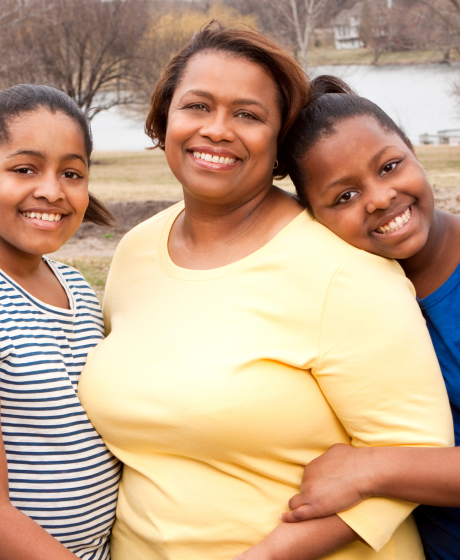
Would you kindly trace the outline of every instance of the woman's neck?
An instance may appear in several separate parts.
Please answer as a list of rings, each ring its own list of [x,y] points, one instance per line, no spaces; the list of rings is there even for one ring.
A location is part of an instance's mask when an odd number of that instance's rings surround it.
[[[413,282],[418,298],[426,297],[438,289],[450,277],[457,267],[460,261],[460,244],[453,242],[460,237],[460,217],[439,210],[435,210],[432,224],[427,241],[422,250],[410,258],[399,261],[407,276]]]
[[[195,269],[208,269],[217,268],[238,261],[259,249],[269,241],[297,215],[301,212],[302,208],[291,195],[276,187],[272,186],[250,200],[234,204],[220,205],[197,200],[184,193],[185,210],[174,223],[169,239],[168,248],[170,256],[174,263],[184,268]]]

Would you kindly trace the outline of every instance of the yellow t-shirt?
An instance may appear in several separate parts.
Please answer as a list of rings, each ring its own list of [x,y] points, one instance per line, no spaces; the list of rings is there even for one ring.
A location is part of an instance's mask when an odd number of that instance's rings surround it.
[[[412,445],[446,446],[453,443],[452,420],[445,389],[431,342],[410,284],[397,263],[354,249],[303,212],[262,248],[238,262],[212,270],[186,270],[175,265],[168,256],[167,243],[170,227],[184,206],[180,203],[138,226],[122,240],[113,261],[104,307],[108,337],[90,354],[79,384],[79,395],[89,417],[111,451],[125,463],[112,541],[112,560],[229,560],[262,539],[275,527],[291,496],[298,491],[304,466],[336,442],[357,446]],[[423,559],[423,551],[410,513],[415,505],[375,497],[339,515],[371,546],[357,542],[326,557],[334,560]]]

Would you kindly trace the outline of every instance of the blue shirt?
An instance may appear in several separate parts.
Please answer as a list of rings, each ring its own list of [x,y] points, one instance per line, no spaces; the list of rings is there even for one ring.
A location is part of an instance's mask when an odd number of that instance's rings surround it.
[[[450,278],[436,291],[418,302],[426,321],[441,368],[447,389],[453,416],[456,446],[460,446],[460,264]],[[451,508],[427,506],[420,506],[415,511],[415,517],[425,550],[426,557],[430,560],[458,560],[460,556],[460,508]]]

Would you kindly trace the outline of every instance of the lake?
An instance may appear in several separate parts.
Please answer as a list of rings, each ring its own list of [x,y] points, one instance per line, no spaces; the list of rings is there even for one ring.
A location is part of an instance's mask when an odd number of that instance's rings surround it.
[[[397,123],[401,124],[411,140],[417,145],[420,134],[425,133],[433,134],[440,130],[460,127],[460,106],[450,92],[455,79],[460,80],[460,64],[447,65],[432,64],[404,66],[397,65],[377,66],[363,65],[341,66],[323,66],[312,69],[311,77],[323,74],[332,74],[345,80],[361,95],[373,101],[388,113]],[[99,150],[136,151],[151,145],[151,140],[143,133],[143,122],[129,117],[119,109],[115,108],[109,111],[102,112],[95,117],[92,124],[95,146]]]

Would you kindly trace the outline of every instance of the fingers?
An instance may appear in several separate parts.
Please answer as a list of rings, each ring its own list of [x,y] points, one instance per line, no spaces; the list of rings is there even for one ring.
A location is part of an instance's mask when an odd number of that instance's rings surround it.
[[[308,503],[305,495],[301,493],[299,493],[291,498],[288,503],[290,510],[294,510]]]
[[[314,507],[309,504],[304,504],[294,509],[290,512],[283,513],[280,518],[283,522],[290,523],[294,523],[308,520],[316,518],[321,517],[318,512]]]

